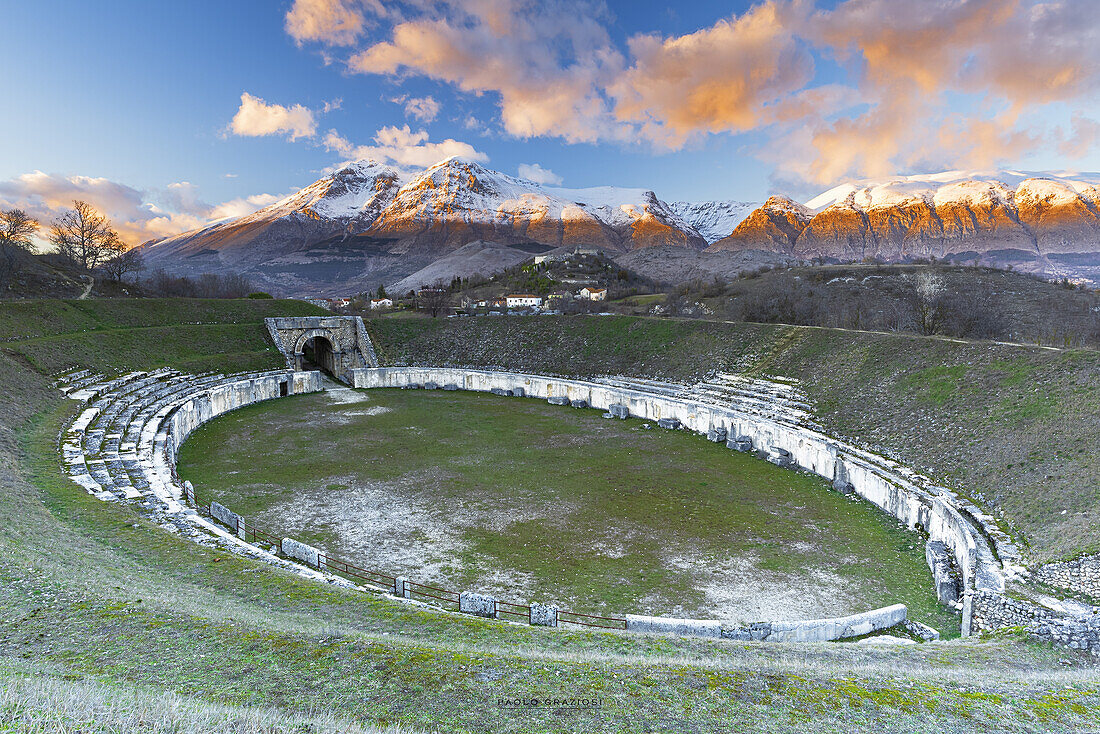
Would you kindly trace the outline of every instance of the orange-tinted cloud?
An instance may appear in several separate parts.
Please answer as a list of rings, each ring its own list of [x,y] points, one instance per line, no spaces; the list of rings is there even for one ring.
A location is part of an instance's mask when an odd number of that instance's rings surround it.
[[[1035,120],[1046,104],[1059,103],[1080,117],[1100,89],[1100,18],[1093,0],[849,0],[824,9],[811,0],[766,0],[743,13],[682,36],[639,35],[628,40],[625,53],[611,40],[601,7],[580,2],[517,0],[449,0],[427,4],[391,27],[387,39],[370,44],[349,58],[351,71],[391,76],[422,75],[453,85],[464,92],[496,95],[504,131],[516,137],[555,136],[570,142],[646,141],[660,148],[677,149],[697,135],[763,130],[772,144],[761,146],[761,156],[775,163],[783,176],[820,183],[926,165],[965,166],[973,162],[1009,160],[1045,148],[1079,156],[1091,151],[1096,137],[1087,124],[1077,123],[1071,133]],[[837,61],[846,72],[846,80],[815,87],[815,59]]]
[[[51,223],[71,207],[74,200],[86,201],[110,219],[112,225],[129,245],[133,245],[197,228],[214,219],[247,214],[275,201],[276,197],[264,194],[237,199],[214,206],[202,202],[195,187],[186,182],[174,183],[159,191],[144,191],[103,178],[80,176],[60,176],[37,171],[0,182],[0,209],[22,208],[39,220],[42,226],[41,236],[46,236]]]
[[[299,43],[313,41],[335,46],[344,46],[354,43],[364,30],[366,22],[363,12],[355,2],[346,2],[342,0],[296,0],[285,16],[285,25],[287,32]]]
[[[608,90],[616,100],[615,113],[618,119],[640,124],[648,136],[676,148],[694,133],[750,130],[770,121],[772,115],[766,107],[805,87],[814,78],[814,62],[809,50],[794,37],[784,6],[771,2],[753,8],[739,18],[720,21],[712,27],[684,36],[664,38],[653,35],[636,36],[628,43],[634,62]]]

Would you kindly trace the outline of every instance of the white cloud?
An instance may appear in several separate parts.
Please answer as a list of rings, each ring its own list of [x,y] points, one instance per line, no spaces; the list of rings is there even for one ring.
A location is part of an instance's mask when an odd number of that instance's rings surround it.
[[[318,41],[328,45],[341,46],[352,44],[363,32],[365,25],[365,16],[355,4],[338,0],[296,0],[285,16],[286,31],[300,44],[306,41]]]
[[[538,163],[533,164],[520,164],[518,167],[518,174],[521,178],[541,184],[560,185],[563,181],[562,177],[556,174],[551,170],[542,168]]]
[[[316,123],[313,111],[299,104],[288,107],[277,104],[268,104],[262,99],[247,93],[242,93],[240,107],[230,123],[229,129],[236,135],[251,137],[285,134],[290,140],[313,137],[316,132]]]
[[[422,97],[410,97],[404,95],[390,100],[397,104],[403,104],[406,116],[413,118],[425,123],[429,123],[436,119],[441,107],[437,100],[430,96]]]
[[[144,191],[103,178],[80,176],[61,176],[35,171],[6,180],[0,180],[0,208],[22,208],[39,220],[43,227],[42,235],[48,234],[49,225],[71,207],[74,200],[86,201],[107,217],[126,243],[133,245],[156,238],[169,236],[204,226],[211,220],[228,216],[241,216],[274,202],[279,197],[263,194],[237,199],[214,206],[202,201],[195,186],[187,182],[174,182],[159,190]]]
[[[391,126],[380,128],[375,135],[373,145],[354,145],[335,130],[330,130],[326,135],[323,142],[326,148],[346,158],[355,160],[372,159],[405,167],[428,167],[446,158],[457,156],[473,161],[488,162],[488,156],[466,143],[452,139],[430,143],[428,133],[423,130],[413,132],[407,124],[401,127]]]

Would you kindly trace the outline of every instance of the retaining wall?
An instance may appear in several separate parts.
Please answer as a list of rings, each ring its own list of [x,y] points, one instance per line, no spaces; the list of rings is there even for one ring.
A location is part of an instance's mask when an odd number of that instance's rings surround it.
[[[1100,655],[1100,608],[1094,609],[1092,614],[1087,616],[1072,616],[1056,612],[1029,601],[1021,600],[990,592],[976,591],[967,594],[964,603],[964,615],[971,617],[973,630],[993,631],[1017,626],[1033,637]]]

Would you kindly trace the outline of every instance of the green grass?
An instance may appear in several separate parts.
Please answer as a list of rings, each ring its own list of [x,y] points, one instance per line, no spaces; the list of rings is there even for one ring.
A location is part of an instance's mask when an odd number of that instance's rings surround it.
[[[317,584],[279,569],[182,540],[124,505],[99,502],[59,472],[56,438],[77,406],[61,399],[49,380],[15,352],[0,352],[0,644],[0,731],[116,731],[229,732],[272,731],[327,731],[337,711],[336,731],[373,724],[447,732],[683,732],[1080,731],[1100,728],[1100,704],[1095,663],[1083,654],[1029,642],[1014,634],[885,649],[856,644],[750,644],[544,629],[427,611],[379,596]],[[449,359],[477,353],[471,364],[524,359],[532,365],[579,369],[566,355],[573,335],[529,322],[515,354],[499,352],[500,340],[448,348]],[[216,339],[195,340],[192,348],[150,351],[145,333],[137,330],[110,345],[125,368],[194,361],[232,365],[262,353],[237,349]],[[598,694],[601,706],[593,711],[507,710],[496,707],[497,698],[555,695]],[[418,340],[432,330],[442,346],[459,336],[452,325],[409,325],[408,340],[384,345],[391,355],[436,360],[443,356]],[[653,357],[654,371],[715,363],[723,347],[698,354],[664,351]],[[860,366],[856,346],[825,363],[842,382],[877,374]],[[864,353],[891,366],[909,359],[894,348],[859,344]],[[821,355],[837,354],[835,346],[804,340],[794,346]],[[709,345],[698,333],[682,328],[672,344]],[[729,343],[739,355],[751,331],[762,345],[764,331],[748,330]],[[1062,370],[1076,379],[1086,368],[1072,355]],[[175,315],[142,327],[168,327],[188,310],[180,307]],[[46,322],[51,303],[22,315]],[[838,411],[852,403],[836,390]],[[1039,364],[1037,385],[1050,378]],[[91,357],[108,363],[107,349]]]
[[[734,613],[744,621],[788,617],[800,607],[804,617],[839,616],[899,602],[908,604],[912,616],[951,634],[959,620],[935,603],[920,536],[898,528],[896,521],[866,503],[855,502],[831,491],[825,481],[710,443],[691,433],[642,429],[643,420],[608,421],[597,412],[474,393],[374,390],[363,394],[364,402],[332,404],[326,395],[316,394],[247,407],[208,423],[190,436],[180,453],[180,475],[194,482],[201,503],[217,500],[272,531],[320,545],[337,557],[430,583],[492,591],[506,599],[550,601],[579,612],[675,614],[702,618]],[[417,565],[385,556],[377,527],[364,535],[359,517],[375,516],[366,500],[393,519],[380,524],[421,558],[444,567],[425,579]],[[752,599],[718,602],[704,594],[706,587],[737,589],[746,584]],[[797,607],[803,600],[790,589],[813,589],[820,602]],[[452,549],[436,537],[440,529],[455,531]],[[314,514],[302,504],[324,505]]]

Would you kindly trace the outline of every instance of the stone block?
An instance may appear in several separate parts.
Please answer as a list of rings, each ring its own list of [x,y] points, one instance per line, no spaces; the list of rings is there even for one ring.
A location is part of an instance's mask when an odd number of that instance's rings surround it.
[[[725,428],[720,426],[718,427],[713,427],[708,430],[707,437],[708,441],[719,443],[725,443],[727,439],[727,432]]]
[[[745,452],[751,451],[753,447],[751,436],[743,435],[729,438],[726,443],[727,448]]]
[[[621,404],[611,404],[608,408],[608,412],[616,418],[625,420],[630,415],[628,406]]]
[[[544,605],[533,602],[530,605],[529,621],[531,625],[557,627],[558,625],[558,607],[550,605]]]
[[[552,396],[548,398],[548,403],[554,405],[568,405],[570,402],[568,398],[564,396]]]
[[[943,541],[929,540],[925,546],[926,562],[931,572],[938,601],[942,604],[952,604],[958,601],[962,584],[954,560],[954,555]]]
[[[647,616],[626,614],[626,631],[646,633],[671,634],[685,636],[706,637],[717,638],[721,637],[722,622],[715,620],[702,620]]]
[[[434,390],[439,389],[439,385],[434,382],[424,382],[424,390]]]
[[[586,400],[582,399],[576,399],[569,402],[573,408],[587,408],[588,404]]]
[[[446,391],[456,391],[460,389],[458,385],[454,384],[445,384],[442,389]]]
[[[675,430],[680,428],[681,424],[679,420],[675,418],[662,418],[657,421],[658,427],[666,429]]]
[[[511,396],[512,391],[501,388],[495,387],[490,390],[492,394],[500,396]]]
[[[195,505],[195,493],[193,485],[190,481],[184,481],[183,486],[185,502],[189,505]]]
[[[236,533],[240,524],[240,516],[219,503],[215,502],[211,502],[210,507],[210,514],[214,519],[230,528]]]
[[[465,613],[490,618],[496,618],[497,614],[496,603],[496,599],[488,595],[472,592],[461,592],[459,602],[459,611]]]
[[[925,641],[932,641],[940,639],[940,633],[932,627],[916,621],[907,619],[904,624],[907,631]]]
[[[516,387],[512,389],[511,394],[516,397],[526,397],[525,389],[521,387]]]
[[[394,591],[394,595],[403,598],[411,598],[411,590],[408,579],[404,577],[397,577],[395,580]]]
[[[281,545],[283,553],[287,556],[314,568],[322,568],[322,561],[323,555],[319,549],[290,538],[284,538]]]

